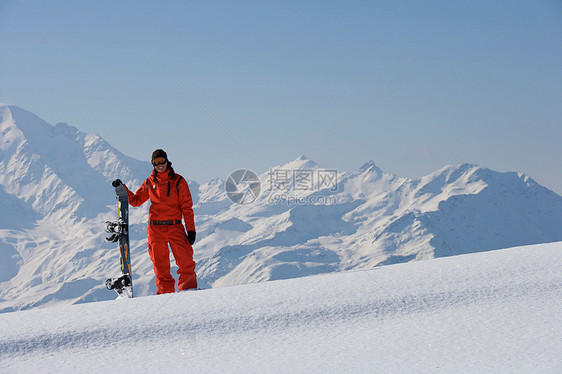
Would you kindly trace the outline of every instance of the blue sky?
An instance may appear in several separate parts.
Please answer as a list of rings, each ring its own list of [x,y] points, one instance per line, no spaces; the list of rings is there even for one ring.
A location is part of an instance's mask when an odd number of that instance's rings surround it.
[[[500,171],[522,171],[562,195],[562,1],[537,1],[374,1],[198,2],[190,1],[142,2],[0,1],[0,101],[28,109],[51,123],[66,122],[86,132],[99,134],[124,153],[139,159],[147,159],[155,148],[165,148],[179,173],[201,183],[216,177],[225,179],[232,170],[244,167],[260,173],[305,154],[325,167],[350,172],[371,159],[383,170],[407,177],[419,177],[449,164],[472,162]]]

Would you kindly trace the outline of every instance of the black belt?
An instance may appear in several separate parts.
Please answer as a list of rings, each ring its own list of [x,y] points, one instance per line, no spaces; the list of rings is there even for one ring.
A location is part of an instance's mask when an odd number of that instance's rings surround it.
[[[183,222],[180,220],[150,220],[148,221],[150,225],[169,225],[180,224]]]

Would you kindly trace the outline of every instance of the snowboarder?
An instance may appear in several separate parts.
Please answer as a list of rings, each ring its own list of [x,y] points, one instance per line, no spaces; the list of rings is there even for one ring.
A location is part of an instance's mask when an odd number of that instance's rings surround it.
[[[130,205],[136,207],[141,205],[150,199],[151,203],[147,230],[148,250],[153,266],[156,277],[155,284],[157,288],[157,294],[170,293],[175,292],[175,281],[170,272],[169,245],[178,267],[178,290],[197,289],[197,283],[195,269],[196,264],[193,259],[193,247],[196,237],[191,194],[186,180],[180,175],[175,173],[165,151],[158,149],[152,153],[152,163],[154,168],[149,178],[145,180],[140,188],[133,194],[126,186]],[[114,187],[120,185],[122,181],[118,179],[113,182]],[[182,226],[182,216],[186,227]]]

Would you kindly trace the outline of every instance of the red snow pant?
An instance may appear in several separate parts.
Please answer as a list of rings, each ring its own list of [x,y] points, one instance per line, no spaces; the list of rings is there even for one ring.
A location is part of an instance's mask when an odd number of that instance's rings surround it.
[[[157,294],[170,293],[175,292],[175,281],[170,272],[169,244],[178,267],[179,280],[178,281],[178,291],[197,288],[197,283],[195,271],[196,264],[193,260],[193,250],[187,239],[185,230],[183,224],[165,225],[153,225],[149,224],[147,229],[148,247],[148,251],[153,264],[154,271],[156,276],[155,284],[157,288]]]

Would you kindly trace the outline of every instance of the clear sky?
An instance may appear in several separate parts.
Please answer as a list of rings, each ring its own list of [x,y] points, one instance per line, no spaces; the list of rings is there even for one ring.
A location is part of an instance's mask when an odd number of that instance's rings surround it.
[[[521,171],[562,195],[562,0],[513,1],[441,1],[160,1],[0,1],[0,102],[18,105],[53,123],[66,122],[86,132],[99,134],[126,155],[147,161],[155,148],[165,148],[178,173],[202,183],[216,177],[224,178],[236,168],[248,168],[258,173],[306,154],[324,167],[350,172],[371,159],[383,170],[407,177],[419,177],[449,164],[471,162],[500,171]]]

